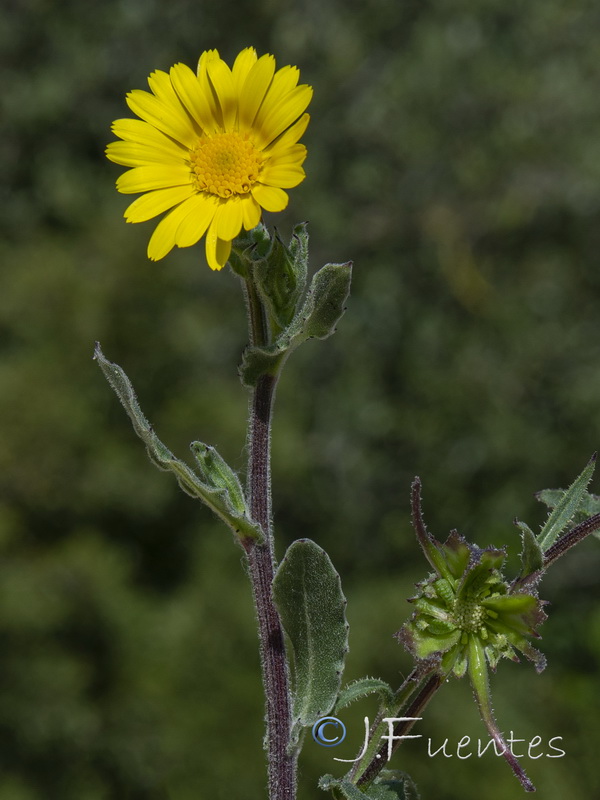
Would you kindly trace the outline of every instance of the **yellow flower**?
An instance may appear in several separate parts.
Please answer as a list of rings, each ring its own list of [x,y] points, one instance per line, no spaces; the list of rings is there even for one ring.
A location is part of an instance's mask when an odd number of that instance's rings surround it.
[[[312,87],[298,84],[299,70],[289,65],[276,71],[273,55],[258,57],[254,48],[247,48],[238,55],[231,70],[215,50],[206,51],[200,56],[197,74],[184,64],[175,64],[168,73],[156,70],[147,79],[152,93],[135,89],[127,95],[128,106],[140,119],[115,120],[111,130],[122,140],[107,145],[107,158],[130,169],[117,179],[117,189],[123,193],[143,193],[124,212],[128,222],[143,222],[171,209],[158,224],[148,244],[148,257],[153,260],[161,259],[175,246],[190,247],[206,234],[206,258],[211,269],[219,270],[227,263],[233,239],[244,229],[249,230],[258,225],[263,209],[273,212],[284,210],[289,198],[284,190],[297,185],[306,177],[302,166],[307,151],[298,141],[307,127],[309,115],[304,113],[312,97]]]

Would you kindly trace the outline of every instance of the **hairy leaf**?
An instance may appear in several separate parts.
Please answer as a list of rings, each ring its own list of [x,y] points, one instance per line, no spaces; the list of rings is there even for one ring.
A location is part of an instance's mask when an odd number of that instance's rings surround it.
[[[303,539],[294,542],[288,549],[279,567],[273,583],[274,597],[281,615],[284,629],[290,640],[294,652],[295,684],[294,723],[297,735],[302,727],[309,726],[330,712],[335,702],[339,691],[345,656],[348,650],[348,624],[345,617],[346,600],[342,592],[340,579],[326,552],[311,540]]]

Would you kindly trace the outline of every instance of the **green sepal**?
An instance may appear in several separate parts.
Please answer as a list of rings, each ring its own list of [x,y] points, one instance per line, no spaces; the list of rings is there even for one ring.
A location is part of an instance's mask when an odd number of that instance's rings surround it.
[[[379,695],[382,704],[384,708],[388,708],[394,701],[394,692],[388,683],[380,679],[366,677],[355,681],[347,685],[339,694],[334,710],[336,713],[356,701],[368,695],[375,693]]]
[[[292,741],[296,741],[303,727],[309,726],[330,712],[334,705],[339,692],[345,657],[348,650],[348,625],[345,615],[346,600],[342,592],[340,578],[326,552],[311,540],[301,538],[290,545],[278,569],[273,582],[274,599],[281,615],[282,623],[293,650],[294,662],[294,700]]]
[[[582,472],[562,495],[551,511],[537,538],[541,550],[544,554],[554,543],[559,536],[569,525],[579,510],[595,468],[596,454],[594,454]]]
[[[506,550],[492,547],[483,549],[471,546],[471,565],[465,571],[457,586],[457,593],[463,595],[467,593],[479,594],[486,586],[491,591],[497,591],[503,583],[499,570],[506,556]]]
[[[202,501],[229,526],[239,539],[248,538],[262,541],[263,535],[259,526],[249,518],[240,485],[232,471],[214,449],[195,441],[192,446],[209,453],[207,463],[213,464],[211,468],[205,467],[200,478],[187,464],[176,458],[170,450],[163,444],[142,412],[133,387],[126,374],[120,366],[107,360],[101,351],[100,344],[96,343],[94,356],[107,380],[117,395],[131,420],[135,431],[145,444],[150,460],[161,470],[174,472],[180,486],[187,494]]]
[[[487,667],[484,647],[479,638],[472,635],[469,638],[469,649],[468,672],[471,685],[481,716],[490,736],[502,751],[504,757],[511,767],[514,773],[526,791],[535,791],[535,788],[525,773],[518,760],[507,745],[498,727],[492,708]]]
[[[445,563],[450,572],[452,577],[457,580],[463,575],[468,565],[471,558],[471,549],[465,539],[456,531],[452,531],[446,541],[443,545],[438,545]]]
[[[263,347],[251,346],[245,350],[240,368],[240,376],[244,384],[249,387],[254,387],[261,375],[277,375],[287,357],[302,343],[311,338],[325,339],[335,331],[335,325],[345,310],[344,306],[350,291],[352,264],[349,262],[344,264],[327,264],[314,275],[304,302],[288,326],[280,333],[272,344]]]

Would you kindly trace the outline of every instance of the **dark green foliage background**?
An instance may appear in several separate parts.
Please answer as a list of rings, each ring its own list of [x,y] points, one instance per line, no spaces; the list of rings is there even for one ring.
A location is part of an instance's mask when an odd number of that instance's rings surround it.
[[[427,571],[409,526],[407,493],[414,473],[422,477],[429,528],[442,538],[453,526],[481,545],[507,543],[514,559],[520,547],[514,516],[537,528],[544,515],[532,492],[569,483],[600,443],[600,102],[600,11],[592,2],[564,0],[519,4],[495,0],[236,0],[171,0],[5,0],[0,25],[2,64],[0,343],[0,799],[7,800],[258,800],[265,797],[261,688],[250,595],[239,550],[207,511],[179,492],[171,477],[154,470],[91,357],[95,340],[126,369],[159,436],[180,456],[195,437],[215,445],[237,469],[244,464],[246,396],[235,376],[246,328],[236,277],[208,271],[201,247],[175,252],[158,264],[147,262],[144,250],[154,223],[128,227],[121,218],[128,201],[113,190],[119,170],[102,157],[112,119],[129,115],[123,97],[130,88],[143,88],[149,71],[181,61],[194,65],[201,50],[217,46],[228,60],[249,43],[301,68],[303,79],[315,86],[306,181],[293,193],[289,211],[268,221],[286,232],[300,219],[310,220],[313,270],[326,261],[355,260],[355,280],[349,307],[334,339],[306,344],[289,363],[279,389],[274,434],[274,489],[279,555],[293,539],[308,535],[328,550],[342,575],[351,627],[348,679],[371,673],[397,685],[411,664],[392,637],[411,610],[404,600]],[[591,539],[559,563],[541,587],[550,604],[541,644],[550,664],[540,678],[529,664],[501,663],[493,686],[500,726],[528,740],[563,736],[564,758],[525,761],[543,800],[589,800],[597,791],[600,542]],[[508,800],[522,793],[505,764],[494,758],[428,758],[427,747],[485,735],[465,681],[456,681],[437,695],[418,731],[426,738],[409,743],[393,764],[414,774],[425,800]],[[332,756],[352,758],[372,704],[342,714],[351,734],[339,752],[321,749],[308,738],[302,762],[300,799],[325,797],[315,786],[319,773],[342,771]]]

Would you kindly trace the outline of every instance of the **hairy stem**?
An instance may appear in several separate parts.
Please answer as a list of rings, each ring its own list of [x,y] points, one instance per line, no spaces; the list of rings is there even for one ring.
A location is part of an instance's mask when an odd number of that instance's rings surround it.
[[[426,681],[416,696],[403,713],[408,720],[396,723],[393,730],[394,743],[392,747],[392,752],[396,751],[402,741],[409,733],[414,724],[414,718],[418,718],[423,710],[444,682],[445,676],[439,673],[433,673]],[[359,787],[371,784],[387,763],[388,743],[384,742],[370,762],[356,783]]]
[[[270,376],[260,376],[251,398],[248,440],[248,458],[247,489],[252,519],[261,526],[266,540],[262,543],[247,539],[245,547],[257,616],[263,683],[266,700],[266,746],[268,755],[269,789],[269,800],[296,800],[296,786],[297,753],[289,751],[291,724],[291,695],[289,685],[289,672],[280,617],[273,600],[272,585],[275,569],[271,517],[270,438],[272,411],[277,378]],[[247,279],[246,290],[251,344],[265,344],[267,330],[264,309],[252,280]]]
[[[369,733],[367,746],[362,757],[355,761],[349,775],[350,780],[355,783],[360,779],[379,749],[381,737],[387,730],[387,723],[382,722],[384,718],[395,717],[399,716],[410,698],[418,688],[424,676],[420,673],[418,668],[414,668],[395,694],[393,703],[389,706],[381,709],[372,724]]]
[[[595,514],[574,527],[560,538],[549,548],[545,551],[543,567],[545,570],[555,561],[572,547],[591,533],[600,530],[600,514]]]

